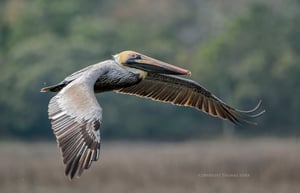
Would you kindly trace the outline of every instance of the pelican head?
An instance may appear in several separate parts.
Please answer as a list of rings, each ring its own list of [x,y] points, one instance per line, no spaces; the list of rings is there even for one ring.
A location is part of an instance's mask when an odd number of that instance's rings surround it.
[[[188,70],[169,64],[158,60],[139,53],[134,51],[123,51],[113,56],[115,61],[120,65],[127,66],[125,67],[135,68],[146,72],[159,73],[163,74],[184,75],[190,74],[192,73]]]

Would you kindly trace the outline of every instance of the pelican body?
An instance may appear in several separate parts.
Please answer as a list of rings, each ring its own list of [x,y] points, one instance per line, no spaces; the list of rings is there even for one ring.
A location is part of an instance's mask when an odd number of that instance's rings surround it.
[[[40,89],[43,92],[59,92],[49,101],[48,112],[49,118],[60,149],[65,166],[65,174],[71,179],[75,176],[80,177],[83,171],[91,166],[92,162],[99,160],[100,150],[100,128],[102,121],[102,109],[97,100],[94,94],[109,91],[115,91],[119,93],[131,94],[177,105],[193,107],[206,113],[229,121],[235,124],[256,124],[251,120],[266,112],[263,110],[258,111],[261,105],[261,100],[254,109],[247,111],[241,111],[233,108],[226,104],[202,86],[196,82],[185,78],[180,77],[177,75],[191,75],[190,71],[152,58],[134,51],[124,51],[113,56],[113,60],[107,60],[84,68],[70,75],[58,84]]]

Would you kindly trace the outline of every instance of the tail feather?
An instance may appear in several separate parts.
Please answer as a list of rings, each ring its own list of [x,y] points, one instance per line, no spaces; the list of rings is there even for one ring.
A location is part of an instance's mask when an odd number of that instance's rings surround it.
[[[41,92],[58,92],[68,84],[69,83],[64,82],[56,85],[52,85],[47,87],[42,88],[40,91]]]

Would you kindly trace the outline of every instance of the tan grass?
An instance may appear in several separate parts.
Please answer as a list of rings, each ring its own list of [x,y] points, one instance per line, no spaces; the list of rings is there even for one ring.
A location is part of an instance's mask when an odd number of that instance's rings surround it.
[[[93,164],[90,170],[85,172],[81,178],[70,182],[64,175],[64,170],[58,149],[54,143],[38,143],[4,142],[0,143],[0,192],[28,193],[69,192],[75,193],[80,192],[90,193],[94,192],[109,193],[149,193],[160,192],[165,193],[194,192],[221,193],[238,192],[248,193],[257,192],[290,193],[300,192],[300,140],[260,139],[256,140],[227,140],[179,143],[151,143],[103,142],[101,153],[101,160]]]

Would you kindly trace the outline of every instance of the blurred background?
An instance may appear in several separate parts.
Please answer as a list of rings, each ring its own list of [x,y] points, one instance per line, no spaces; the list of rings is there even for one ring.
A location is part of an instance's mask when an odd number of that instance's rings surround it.
[[[295,161],[300,159],[299,141],[300,131],[300,88],[300,0],[190,0],[186,1],[174,0],[118,0],[114,1],[96,0],[51,1],[39,0],[0,0],[0,65],[1,69],[0,84],[0,188],[0,192],[51,192],[55,190],[63,192],[152,192],[238,192],[298,192],[300,188],[297,184],[300,180],[300,165]],[[103,140],[101,161],[94,164],[91,171],[86,172],[80,180],[69,182],[63,175],[63,167],[47,115],[48,100],[55,94],[38,92],[42,87],[60,82],[68,75],[86,66],[108,59],[113,55],[124,50],[134,50],[192,71],[192,79],[197,81],[227,103],[241,110],[251,109],[261,98],[267,113],[258,119],[258,126],[236,127],[191,108],[178,107],[141,98],[113,93],[105,93],[98,96],[104,115],[101,136]]]

